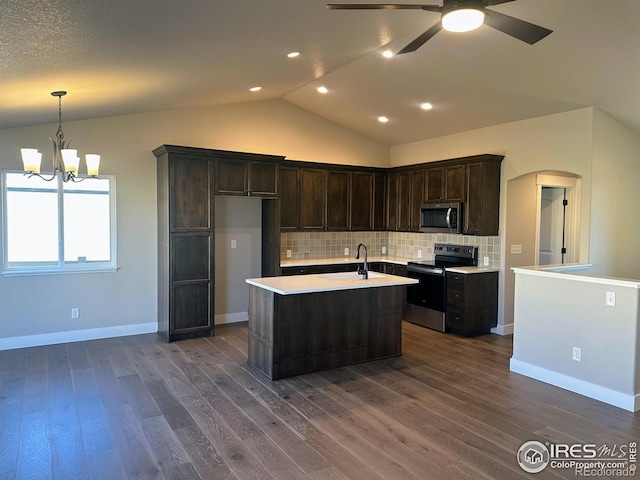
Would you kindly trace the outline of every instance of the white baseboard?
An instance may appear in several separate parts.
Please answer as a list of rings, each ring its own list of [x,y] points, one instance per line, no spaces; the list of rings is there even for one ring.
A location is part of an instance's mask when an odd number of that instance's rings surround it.
[[[512,335],[514,330],[514,325],[515,324],[512,323],[508,324],[499,324],[495,327],[491,328],[491,333],[505,336],[506,335]]]
[[[629,411],[634,412],[640,409],[640,394],[626,394],[616,391],[562,374],[555,372],[520,361],[512,357],[510,360],[510,371],[580,394]]]
[[[223,314],[215,315],[214,324],[216,325],[243,322],[248,321],[249,316],[247,312],[238,312],[236,313]]]
[[[152,333],[157,332],[158,328],[157,322],[148,322],[150,323],[115,326],[99,328],[68,331],[17,337],[0,338],[0,350],[6,350],[29,347],[40,346],[64,343],[115,337],[133,335]]]

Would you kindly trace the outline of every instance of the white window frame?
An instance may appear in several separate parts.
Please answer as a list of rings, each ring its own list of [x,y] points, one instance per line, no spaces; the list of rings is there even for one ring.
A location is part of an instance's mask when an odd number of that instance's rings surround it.
[[[1,213],[2,217],[0,241],[2,245],[0,251],[2,255],[2,276],[22,276],[102,272],[112,272],[117,271],[116,222],[116,175],[100,175],[100,179],[109,180],[110,240],[110,261],[100,262],[74,263],[65,263],[63,250],[64,238],[64,218],[61,207],[63,200],[62,190],[63,184],[59,173],[52,182],[56,182],[58,191],[58,205],[59,209],[58,224],[58,240],[61,246],[58,251],[58,265],[28,266],[10,267],[8,260],[8,248],[7,221],[8,217],[6,179],[7,174],[25,173],[18,170],[2,170],[0,177],[0,182],[2,205]],[[51,173],[43,173],[43,176],[49,176]]]

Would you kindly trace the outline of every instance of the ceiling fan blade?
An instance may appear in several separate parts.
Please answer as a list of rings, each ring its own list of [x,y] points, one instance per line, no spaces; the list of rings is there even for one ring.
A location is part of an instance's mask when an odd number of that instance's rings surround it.
[[[418,4],[327,4],[327,9],[346,10],[380,9],[416,9],[437,12],[441,12],[442,7],[438,5]]]
[[[412,52],[416,50],[425,43],[442,29],[442,23],[438,22],[419,36],[414,40],[397,53],[398,55]]]
[[[486,7],[487,6],[491,6],[506,3],[511,2],[516,0],[489,0],[485,2]]]
[[[490,10],[485,10],[485,15],[484,24],[509,35],[531,45],[532,45],[553,32],[543,27],[500,13]]]

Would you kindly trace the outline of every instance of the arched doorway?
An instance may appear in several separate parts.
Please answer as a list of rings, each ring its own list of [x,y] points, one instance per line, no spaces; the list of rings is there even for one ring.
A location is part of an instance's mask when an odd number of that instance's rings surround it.
[[[542,174],[540,173],[535,175],[537,191],[536,200],[537,208],[536,221],[535,265],[545,265],[577,262],[579,258],[579,237],[580,187],[580,179],[576,176]]]

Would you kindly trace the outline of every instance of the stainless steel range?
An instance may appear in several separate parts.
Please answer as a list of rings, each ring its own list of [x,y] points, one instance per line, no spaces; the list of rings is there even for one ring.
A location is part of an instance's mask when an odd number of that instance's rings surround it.
[[[443,332],[445,331],[446,289],[445,269],[449,267],[464,266],[478,266],[478,247],[443,244],[434,244],[435,257],[433,262],[416,261],[407,263],[407,271],[408,277],[418,279],[420,283],[407,286],[407,307],[406,320],[410,322]]]

